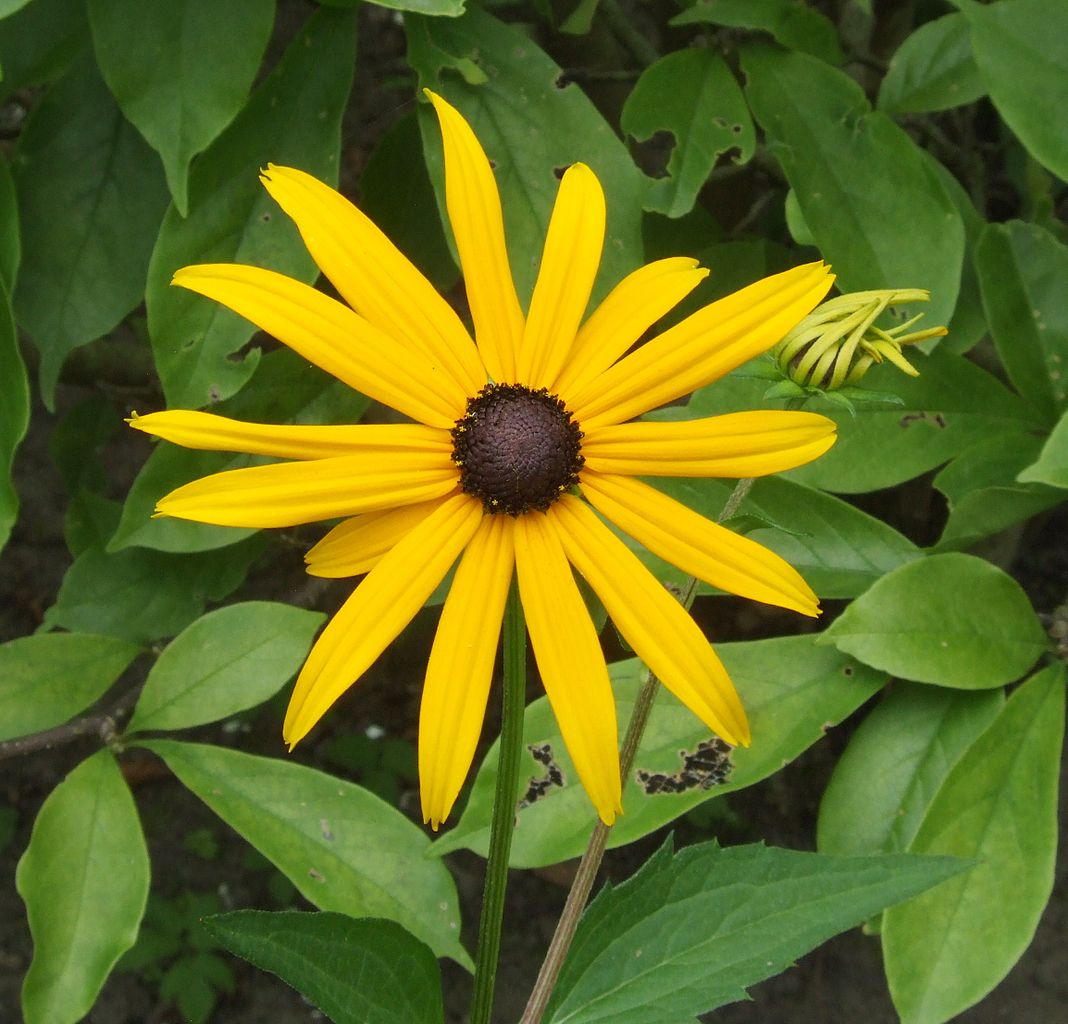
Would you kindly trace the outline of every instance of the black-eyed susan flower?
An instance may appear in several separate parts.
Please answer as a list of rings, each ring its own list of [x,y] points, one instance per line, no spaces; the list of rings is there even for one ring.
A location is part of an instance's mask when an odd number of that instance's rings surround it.
[[[725,670],[697,625],[602,519],[688,573],[730,592],[815,616],[818,600],[794,569],[759,545],[707,520],[639,479],[643,476],[758,476],[805,464],[833,444],[833,421],[807,412],[746,412],[682,422],[640,422],[635,418],[707,384],[773,345],[824,296],[833,279],[823,264],[810,264],[767,278],[701,310],[627,354],[646,331],[706,275],[691,259],[664,259],[633,272],[584,320],[603,245],[606,200],[590,168],[573,164],[561,180],[528,313],[524,316],[509,269],[500,200],[489,161],[464,117],[442,99],[431,94],[444,138],[447,207],[465,279],[475,338],[441,296],[369,220],[337,192],[299,170],[271,165],[261,180],[298,227],[312,256],[348,305],[271,270],[225,264],[186,267],[173,282],[223,303],[348,385],[408,416],[411,424],[276,427],[244,423],[201,412],[169,411],[133,418],[132,426],[183,446],[275,456],[291,461],[218,473],[179,488],[158,502],[158,514],[209,523],[264,528],[343,518],[307,555],[308,572],[327,578],[367,574],[321,634],[297,680],[282,731],[289,745],[297,743],[396,637],[456,563],[428,664],[418,728],[423,817],[436,828],[449,812],[471,764],[483,720],[506,597],[514,570],[537,665],[575,767],[601,819],[610,824],[621,807],[615,706],[604,658],[572,570],[584,576],[633,650],[708,727],[730,743],[748,743],[747,717]]]

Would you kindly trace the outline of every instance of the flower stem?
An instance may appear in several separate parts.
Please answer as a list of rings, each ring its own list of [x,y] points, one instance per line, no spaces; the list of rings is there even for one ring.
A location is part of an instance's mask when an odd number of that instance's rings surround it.
[[[604,855],[610,827],[598,820],[581,860],[551,942],[519,1024],[539,1024],[569,949]],[[625,785],[651,712],[659,684],[657,677],[646,668],[642,672],[642,681],[620,752],[621,777]],[[742,478],[737,481],[717,519],[720,523],[735,515],[753,485],[753,478]],[[699,581],[692,577],[678,598],[684,608],[689,610],[695,598]]]
[[[502,724],[498,758],[498,771],[480,923],[471,1024],[489,1024],[492,1012],[494,987],[500,945],[509,856],[515,822],[515,804],[522,744],[526,681],[526,645],[525,622],[519,597],[517,579],[513,577],[504,616],[503,647]]]

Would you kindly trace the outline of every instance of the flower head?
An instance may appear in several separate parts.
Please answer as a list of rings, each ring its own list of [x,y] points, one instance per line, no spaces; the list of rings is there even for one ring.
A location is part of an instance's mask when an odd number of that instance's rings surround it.
[[[815,616],[818,600],[794,569],[766,549],[700,516],[639,479],[643,476],[755,476],[789,469],[821,455],[834,441],[834,422],[804,411],[747,412],[681,422],[630,422],[715,380],[772,345],[823,298],[833,279],[823,264],[810,264],[770,277],[704,308],[627,355],[629,348],[708,273],[687,258],[660,260],[631,273],[585,318],[604,239],[605,201],[598,179],[583,163],[570,166],[561,181],[529,310],[523,315],[509,268],[500,201],[489,161],[462,115],[431,93],[444,139],[447,207],[463,269],[475,335],[383,234],[340,194],[299,170],[270,166],[262,182],[299,229],[311,255],[348,305],[278,273],[242,265],[201,265],[178,271],[174,283],[219,301],[355,389],[405,414],[414,422],[384,425],[276,426],[244,423],[201,412],[169,411],[132,418],[132,426],[187,447],[255,453],[292,461],[217,473],[179,488],[159,501],[158,514],[223,525],[272,528],[342,517],[307,556],[308,572],[325,578],[367,574],[321,634],[296,682],[283,729],[288,744],[296,744],[405,627],[455,563],[456,569],[430,655],[420,713],[419,760],[423,813],[435,828],[449,813],[472,761],[483,721],[507,591],[515,574],[540,675],[580,779],[605,823],[621,810],[615,707],[603,653],[572,572],[577,570],[598,595],[623,637],[671,691],[711,729],[731,744],[749,742],[747,718],[724,668],[692,619],[602,520],[606,518],[650,550],[715,587]]]

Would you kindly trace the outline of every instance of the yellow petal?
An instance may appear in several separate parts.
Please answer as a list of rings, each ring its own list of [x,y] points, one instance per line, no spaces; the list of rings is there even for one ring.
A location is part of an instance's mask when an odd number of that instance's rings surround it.
[[[443,430],[421,424],[291,425],[271,425],[248,423],[209,413],[181,410],[170,410],[139,416],[135,414],[128,421],[132,427],[187,448],[247,453],[295,459],[322,459],[368,451],[415,451],[450,454],[452,447],[450,435]]]
[[[500,515],[484,517],[477,533],[469,543],[459,565],[443,609],[433,645],[422,695],[419,725],[419,774],[423,818],[436,830],[448,816],[471,765],[482,728],[503,615],[514,564],[513,519]]]
[[[700,388],[774,345],[822,299],[834,280],[824,263],[812,263],[766,278],[702,309],[614,364],[573,396],[567,404],[584,430],[605,423],[621,423]]]
[[[595,631],[555,531],[546,517],[539,513],[529,513],[515,520],[515,559],[521,599],[534,652],[541,678],[575,769],[601,820],[610,825],[622,809],[615,704],[605,663]]]
[[[749,744],[750,732],[744,709],[724,667],[694,620],[630,551],[579,498],[566,494],[550,509],[549,518],[555,525],[567,557],[599,596],[613,622],[632,649],[671,692],[709,727],[729,743]]]
[[[409,533],[368,574],[323,631],[309,655],[295,685],[283,727],[284,739],[292,748],[351,685],[355,683],[417,613],[477,530],[482,514],[480,503],[460,494],[446,502]]]
[[[445,495],[458,484],[458,472],[445,453],[401,452],[367,452],[357,455],[237,469],[210,475],[176,489],[157,503],[157,514],[212,524],[261,528],[290,526],[420,502]]]
[[[595,427],[587,430],[581,446],[587,468],[598,472],[630,475],[737,478],[762,476],[800,466],[822,455],[834,444],[836,423],[824,416],[803,411],[771,411],[741,412],[688,421],[664,422],[644,421]]]
[[[647,330],[668,312],[708,275],[709,270],[698,267],[695,259],[677,257],[660,260],[643,266],[626,277],[610,292],[580,329],[566,363],[556,381],[548,387],[566,400],[611,365],[634,345]]]
[[[323,578],[344,578],[364,574],[374,567],[390,549],[448,499],[449,495],[443,498],[361,515],[346,520],[332,529],[305,554],[306,571],[311,575]]]
[[[490,376],[497,382],[515,382],[515,358],[523,333],[523,314],[516,294],[507,253],[500,197],[489,161],[471,127],[459,112],[440,96],[425,90],[437,113],[443,139],[445,170],[446,204],[459,255],[478,348]]]
[[[466,409],[465,397],[448,376],[416,353],[410,352],[349,308],[309,286],[267,269],[229,264],[211,264],[183,268],[174,275],[173,283],[211,298],[227,306],[349,386],[427,425],[450,428]]]
[[[583,493],[597,510],[650,551],[691,575],[725,591],[765,603],[788,608],[813,617],[819,614],[818,599],[796,570],[777,555],[761,545],[709,520],[652,487],[636,479],[584,471],[580,481]]]
[[[535,388],[551,385],[567,360],[588,303],[600,260],[604,237],[606,212],[604,194],[596,175],[585,164],[577,163],[568,168],[561,181],[545,241],[537,280],[532,296],[521,347],[517,360],[517,379]]]
[[[296,224],[313,259],[349,305],[370,322],[424,357],[430,365],[443,367],[461,394],[474,395],[486,382],[486,374],[473,343],[458,316],[423,275],[366,215],[339,193],[312,176],[293,168],[270,165],[261,178],[269,193]]]

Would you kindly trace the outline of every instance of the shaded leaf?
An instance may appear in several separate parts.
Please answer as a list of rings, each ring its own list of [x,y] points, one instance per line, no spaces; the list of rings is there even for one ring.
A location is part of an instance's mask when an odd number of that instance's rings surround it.
[[[240,360],[230,358],[256,333],[252,325],[215,302],[169,284],[175,270],[192,263],[233,262],[268,267],[303,281],[313,281],[319,275],[297,232],[259,183],[256,170],[270,162],[294,165],[332,184],[337,180],[340,120],[350,92],[354,60],[355,12],[321,9],[311,16],[279,62],[234,121],[198,159],[189,177],[189,217],[183,219],[174,206],[166,213],[150,266],[146,296],[149,328],[158,370],[169,406],[200,407],[235,394],[251,377],[260,356],[257,348]]]
[[[12,168],[16,183],[22,227],[22,261],[14,297],[16,316],[41,351],[40,386],[44,401],[51,409],[57,377],[68,354],[74,349],[106,334],[140,302],[144,290],[148,261],[166,205],[166,186],[154,156],[135,129],[125,120],[100,77],[90,53],[85,53],[37,104],[23,128]],[[57,196],[65,197],[62,216],[57,216]]]
[[[0,283],[0,551],[5,546],[18,514],[19,498],[12,476],[12,467],[16,451],[27,431],[29,420],[29,386],[26,368],[19,349],[15,325],[6,288]]]
[[[860,86],[845,74],[809,56],[752,44],[743,49],[742,64],[747,79],[746,94],[753,112],[795,192],[805,220],[824,257],[833,265],[842,291],[882,288],[925,287],[933,297],[926,314],[932,324],[948,323],[957,299],[964,251],[964,231],[958,211],[920,149],[886,114],[872,110]]]
[[[0,159],[0,284],[9,296],[13,289],[21,256],[21,248],[17,198],[9,164],[6,159]],[[2,379],[8,379],[6,374]]]
[[[969,692],[896,681],[855,732],[838,761],[820,803],[817,836],[818,850],[831,855],[854,855],[903,852],[908,850],[932,801],[953,765],[995,718],[1005,703],[1002,689]]]
[[[912,852],[974,858],[974,869],[886,914],[882,935],[887,975],[894,1003],[905,1024],[942,1024],[982,998],[1005,976],[1029,944],[1053,886],[1057,833],[1057,787],[1064,722],[1064,670],[1057,664],[1043,670],[1014,692],[996,719],[955,764],[935,798],[911,846]]]
[[[593,303],[642,262],[641,221],[643,178],[613,130],[577,85],[564,82],[562,70],[517,27],[504,24],[476,7],[457,19],[406,17],[410,63],[419,75],[421,84],[440,93],[467,118],[496,169],[496,177],[501,193],[510,262],[520,302],[526,308],[539,265],[548,221],[559,183],[559,174],[573,162],[584,161],[593,169],[604,188],[607,200],[607,222],[604,252],[593,295]],[[443,183],[440,131],[427,103],[420,106],[420,122],[427,162],[436,185]],[[465,60],[469,78],[480,79],[480,85],[441,72]],[[439,205],[444,212],[443,188],[438,189]]]
[[[727,782],[714,785],[715,779],[700,774],[677,794],[664,790],[650,794],[637,774],[672,775],[684,767],[680,751],[699,754],[698,745],[710,739],[708,730],[668,692],[660,690],[635,760],[635,771],[626,782],[623,800],[625,811],[609,834],[609,846],[623,845],[649,833],[714,796],[744,788],[772,775],[825,735],[827,728],[843,720],[882,686],[886,678],[833,651],[814,646],[813,637],[794,637],[715,646],[744,702],[751,721],[753,740],[751,747],[734,749],[729,756],[733,766]],[[582,854],[596,816],[573,769],[547,699],[543,696],[526,707],[523,741],[528,750],[547,747],[563,778],[520,810],[510,858],[513,867],[543,866]],[[481,764],[460,821],[433,846],[438,855],[463,846],[485,855],[497,772],[496,742]],[[640,662],[635,659],[612,664],[611,671],[621,732],[626,727],[639,689]],[[535,780],[548,777],[544,761],[524,757],[517,800]]]
[[[222,719],[266,701],[294,676],[300,666],[325,615],[274,602],[252,601],[224,607],[201,617],[170,642],[151,669],[126,732],[185,728]]]
[[[967,20],[958,12],[925,23],[909,35],[893,55],[879,91],[878,107],[890,113],[924,113],[944,110],[970,103],[984,95],[986,90],[972,56],[970,31]]]
[[[432,951],[394,921],[370,918],[356,919],[328,911],[318,913],[239,911],[207,918],[203,926],[227,948],[262,969],[273,972],[321,1010],[335,1024],[433,1024],[444,1020],[439,969]]]
[[[230,0],[223,4],[208,0],[91,0],[88,5],[96,55],[100,70],[128,120],[133,123],[161,157],[176,208],[183,217],[187,214],[187,178],[189,161],[217,136],[243,106],[270,35],[274,14],[274,0]],[[131,34],[138,42],[131,47]]]
[[[964,554],[939,554],[894,570],[857,598],[820,638],[821,643],[831,643],[869,665],[906,679],[962,689],[992,688],[1016,680],[1029,669],[1048,646],[1046,635],[1021,587],[1010,576],[984,560]]]
[[[755,132],[745,100],[731,70],[721,56],[709,50],[691,48],[670,53],[645,70],[626,100],[621,115],[621,129],[639,141],[648,141],[659,131],[670,132],[674,141],[665,176],[647,184],[644,207],[674,218],[689,212],[719,156],[736,149],[735,163],[746,163],[755,149]]]
[[[62,724],[100,698],[140,651],[139,646],[111,637],[72,633],[21,637],[0,646],[0,741],[36,732]]]
[[[88,25],[84,3],[67,0],[33,0],[4,18],[0,31],[0,101],[22,88],[45,84],[58,76],[87,44]]]
[[[617,1024],[673,1024],[746,997],[747,987],[781,972],[806,952],[879,911],[960,872],[960,862],[950,858],[922,858],[906,856],[836,858],[754,845],[723,849],[712,843],[690,846],[673,855],[669,841],[624,884],[604,887],[586,911],[550,1002],[546,1019],[552,1024],[590,1024],[607,1020]]]
[[[381,917],[398,922],[440,956],[449,956],[467,967],[471,963],[459,940],[459,912],[455,884],[442,862],[426,856],[429,840],[408,818],[363,788],[292,762],[260,757],[211,746],[164,740],[138,741],[162,757],[179,779],[288,877],[306,898],[321,909],[338,911],[354,917]]]
[[[149,860],[134,802],[110,751],[100,750],[74,769],[46,800],[37,817],[29,846],[17,866],[16,885],[25,905],[34,942],[34,958],[23,984],[22,1003],[25,1024],[74,1024],[86,1015],[116,961],[135,941],[148,894]]]
[[[1018,479],[1023,482],[1032,482],[1049,485],[1061,489],[1068,488],[1068,411],[1060,419],[1043,445],[1036,461],[1021,472]]]

